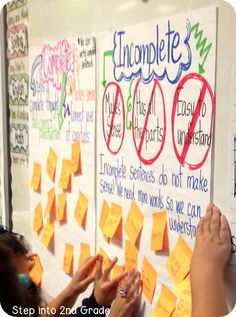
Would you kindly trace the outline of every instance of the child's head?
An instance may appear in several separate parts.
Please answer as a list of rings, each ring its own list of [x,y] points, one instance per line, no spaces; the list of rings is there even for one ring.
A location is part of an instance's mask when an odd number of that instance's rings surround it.
[[[9,251],[12,255],[12,258],[16,267],[16,270],[18,274],[24,273],[28,274],[27,255],[29,251],[29,247],[26,242],[23,236],[13,232],[6,228],[2,226],[0,226],[0,243],[9,249]]]
[[[4,310],[9,314],[12,315],[12,310],[13,306],[17,306],[33,308],[35,312],[34,317],[38,316],[38,312],[37,308],[41,300],[39,291],[28,276],[28,263],[26,255],[28,254],[29,248],[23,236],[17,234],[1,226],[0,227],[0,301]]]

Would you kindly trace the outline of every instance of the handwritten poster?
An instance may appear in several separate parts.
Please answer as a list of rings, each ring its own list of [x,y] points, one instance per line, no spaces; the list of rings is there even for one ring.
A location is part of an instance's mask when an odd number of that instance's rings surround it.
[[[19,2],[14,6],[9,3],[7,7],[7,30],[6,34],[7,38],[7,57],[9,62],[8,71],[8,88],[10,115],[10,138],[12,163],[18,165],[27,165],[28,163],[29,146],[28,141],[28,87],[29,83],[28,66],[28,11],[27,0]]]
[[[28,165],[29,155],[29,114],[28,110],[29,98],[29,54],[28,31],[29,22],[28,5],[28,0],[26,0],[8,2],[6,6],[6,21],[7,25],[6,34],[6,56],[8,60],[7,81],[9,116],[9,129],[10,134],[9,138],[10,144],[11,172],[12,205],[14,211],[29,211],[30,200],[28,192],[28,177],[29,169]],[[21,231],[20,224],[19,227],[14,229]]]
[[[145,303],[145,316],[150,316],[161,294],[161,284],[166,285],[172,293],[177,283],[181,282],[189,271],[189,261],[184,264],[181,273],[176,277],[172,271],[173,266],[182,263],[178,256],[184,253],[189,260],[196,233],[196,225],[205,212],[211,194],[211,160],[215,107],[215,60],[216,38],[216,8],[211,7],[206,9],[147,22],[140,24],[117,28],[100,34],[98,38],[99,56],[98,68],[97,145],[97,202],[98,222],[104,212],[104,201],[110,207],[112,203],[122,206],[122,234],[119,239],[106,239],[100,222],[97,233],[98,246],[105,250],[110,259],[117,255],[122,266],[132,261],[127,259],[127,240],[137,251],[137,267],[144,277],[149,276],[150,272],[143,262],[147,259],[158,277],[156,285],[142,299]],[[175,307],[175,301],[170,310],[170,315]],[[177,251],[172,252],[177,244]]]
[[[29,168],[33,186],[30,190],[31,211],[35,211],[32,227],[35,232],[33,236],[33,245],[34,251],[39,253],[44,268],[42,280],[42,285],[52,297],[57,295],[70,281],[72,273],[76,271],[81,258],[85,259],[89,255],[95,255],[95,151],[95,59],[96,53],[95,38],[90,36],[75,36],[71,38],[59,38],[41,43],[37,46],[31,47],[30,54],[29,99],[30,159]],[[85,244],[88,248],[89,252],[83,250]],[[37,167],[40,163],[40,177]],[[40,215],[37,207],[41,206]],[[58,283],[55,289],[55,279]],[[53,275],[51,270],[53,266]]]

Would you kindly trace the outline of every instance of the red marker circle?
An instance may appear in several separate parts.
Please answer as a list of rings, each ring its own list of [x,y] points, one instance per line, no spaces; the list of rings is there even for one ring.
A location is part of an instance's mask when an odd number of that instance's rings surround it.
[[[145,165],[149,165],[153,163],[157,160],[161,153],[163,149],[165,141],[166,133],[166,114],[164,96],[161,86],[158,80],[156,79],[153,80],[153,85],[149,102],[148,103],[148,107],[144,123],[142,130],[142,134],[139,142],[137,142],[135,135],[135,131],[134,127],[135,123],[134,116],[135,118],[135,100],[137,91],[140,85],[141,83],[142,85],[141,79],[138,79],[134,91],[133,103],[132,112],[132,132],[134,144],[137,154],[141,162],[145,164]],[[145,157],[142,153],[143,148],[143,144],[147,130],[147,129],[149,118],[151,111],[151,106],[153,101],[154,95],[157,89],[158,89],[161,98],[163,109],[163,135],[161,143],[160,141],[160,146],[157,150],[156,154],[153,157],[149,158]]]
[[[205,162],[207,158],[212,142],[213,128],[215,105],[214,95],[210,86],[206,79],[198,73],[192,73],[185,76],[179,83],[174,96],[171,121],[172,123],[172,138],[175,155],[182,166],[186,164],[188,165],[189,169],[194,170],[199,169]],[[197,103],[196,109],[195,109],[186,135],[188,136],[187,139],[188,142],[185,141],[182,151],[178,151],[176,144],[175,137],[175,129],[176,111],[180,93],[186,83],[193,80],[198,81],[203,84],[202,85]],[[191,142],[197,122],[199,118],[202,108],[204,99],[207,91],[209,93],[212,105],[211,115],[210,134],[210,143],[207,147],[206,152],[205,152],[201,161],[197,163],[192,163],[187,161],[187,155],[189,151],[191,146]]]
[[[111,154],[116,155],[120,150],[124,140],[125,128],[125,108],[123,96],[120,86],[117,83],[113,82],[109,82],[106,87],[103,95],[102,108],[102,122],[104,139],[106,144],[107,148]],[[121,111],[122,121],[122,133],[120,142],[117,146],[111,145],[111,141],[113,138],[112,134],[115,127],[115,121],[118,116],[117,111]],[[111,93],[113,89],[115,92],[114,104],[112,106],[111,117],[110,121],[109,119],[105,120],[105,118],[107,114],[105,110],[105,103],[106,97],[110,90]],[[105,122],[109,122],[109,132],[107,135],[106,132]],[[118,104],[120,103],[121,105],[121,110],[119,110]]]

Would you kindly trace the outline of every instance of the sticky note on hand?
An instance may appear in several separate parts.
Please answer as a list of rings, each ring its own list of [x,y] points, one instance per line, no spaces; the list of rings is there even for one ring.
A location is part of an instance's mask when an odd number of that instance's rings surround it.
[[[33,231],[36,232],[40,231],[42,229],[43,225],[43,216],[42,207],[41,203],[39,203],[34,210],[33,227]]]
[[[186,276],[189,272],[190,268],[191,256],[192,258],[192,252],[190,248],[185,241],[181,235],[180,235],[177,242],[168,259],[166,263],[166,267],[171,277],[176,284],[180,283]]]
[[[71,190],[71,176],[72,168],[71,170],[72,165],[71,164],[71,160],[63,160],[62,163],[62,167],[60,176],[59,187],[66,190]]]
[[[141,276],[142,282],[142,290],[147,299],[150,304],[152,304],[152,302],[154,294],[157,281],[157,273],[153,266],[151,264],[146,257],[143,258],[142,273],[142,278]],[[163,315],[158,315],[161,316]]]
[[[72,144],[72,160],[71,158],[72,166],[72,173],[79,174],[81,174],[82,170],[81,169],[81,155],[80,142],[76,142]]]
[[[33,170],[33,174],[31,180],[31,188],[38,192],[41,192],[41,166],[40,164],[35,162],[34,165]]]
[[[125,230],[126,234],[131,242],[135,245],[143,227],[144,217],[141,211],[138,207],[134,201],[132,201],[131,208],[130,208],[128,216],[126,220],[125,226]]]
[[[64,192],[58,195],[58,204],[57,208],[56,219],[59,221],[64,221],[66,220],[67,212],[67,208],[66,193]]]
[[[86,218],[88,206],[88,200],[86,196],[81,192],[79,192],[79,197],[75,208],[74,217],[78,223],[81,227],[84,227],[86,222]]]
[[[55,181],[55,177],[56,171],[57,162],[58,158],[56,153],[54,152],[52,148],[51,147],[48,154],[46,170],[48,175],[53,182]]]
[[[66,244],[65,247],[64,258],[63,267],[63,271],[68,274],[73,274],[73,263],[74,253],[74,249],[73,245],[69,244]]]
[[[161,293],[160,295],[156,305],[153,312],[151,313],[151,317],[168,317],[172,316],[172,314],[175,308],[177,299],[175,295],[170,291],[168,287],[163,284],[162,285]]]
[[[43,267],[41,263],[40,259],[38,255],[36,255],[34,259],[34,264],[32,268],[29,273],[29,275],[34,283],[37,287],[39,286],[42,280],[43,272]]]
[[[105,237],[112,238],[114,237],[117,231],[122,219],[122,208],[121,206],[114,203],[112,203],[110,212],[109,213],[107,216],[105,223],[103,227],[103,233]]]
[[[138,251],[134,244],[128,240],[126,240],[125,245],[125,269],[126,271],[130,271],[133,269],[135,269],[137,272],[138,266]]]
[[[45,226],[41,235],[40,238],[41,243],[46,247],[48,247],[52,241],[52,240],[54,236],[54,224],[49,218],[46,225],[47,226]]]
[[[99,248],[98,253],[99,254],[103,256],[103,271],[110,265],[111,261],[107,254],[106,253],[102,248]]]
[[[79,263],[79,267],[89,256],[90,258],[90,248],[89,244],[83,243],[81,243],[80,246],[80,252]]]
[[[89,257],[91,257],[90,250],[90,245],[85,243],[81,243],[80,248],[80,252],[79,263],[78,267],[79,269],[81,265],[84,261],[88,260]],[[91,266],[87,274],[88,276],[90,275],[94,275],[96,270],[96,263],[94,263],[93,266]]]
[[[151,250],[156,251],[161,251],[168,250],[168,244],[167,225],[167,221],[166,212],[164,211],[165,212],[160,212],[152,214],[153,222],[152,232],[151,243]]]

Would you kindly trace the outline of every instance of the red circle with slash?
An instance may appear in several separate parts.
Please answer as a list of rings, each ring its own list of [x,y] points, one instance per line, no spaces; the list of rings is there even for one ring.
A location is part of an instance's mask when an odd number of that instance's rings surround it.
[[[139,144],[136,140],[134,128],[134,124],[135,102],[135,97],[138,89],[141,82],[141,79],[139,79],[136,84],[134,91],[133,105],[132,114],[132,130],[134,145],[138,156],[141,162],[145,164],[145,165],[149,165],[153,163],[157,160],[161,153],[163,149],[165,141],[166,133],[166,114],[164,96],[161,86],[158,80],[156,79],[153,80],[153,85],[151,94],[150,99],[148,104],[148,108],[147,112],[142,131],[142,133]],[[145,158],[142,154],[143,143],[147,129],[150,112],[151,107],[154,96],[155,93],[157,89],[159,90],[161,97],[163,108],[163,118],[164,124],[163,131],[163,135],[160,147],[152,158]]]
[[[178,160],[183,167],[186,162],[190,170],[195,170],[200,168],[205,162],[207,158],[212,143],[213,127],[214,118],[215,104],[214,95],[210,86],[210,85],[204,77],[197,73],[192,73],[185,76],[179,83],[174,96],[171,121],[172,123],[172,138],[174,149],[175,154]],[[175,127],[175,121],[176,115],[175,117],[180,92],[184,87],[185,84],[192,80],[196,80],[201,82],[202,86],[198,100],[196,108],[192,116],[192,119],[187,132],[188,138],[188,142],[185,142],[181,153],[178,151],[175,140],[175,135],[174,131]],[[210,131],[210,143],[207,148],[206,152],[204,155],[202,160],[196,164],[191,163],[187,161],[187,155],[191,146],[191,142],[195,128],[201,112],[201,110],[206,93],[207,91],[210,96],[212,104],[211,118]]]
[[[106,87],[103,95],[102,108],[102,122],[104,139],[106,143],[107,148],[111,154],[116,155],[120,150],[124,140],[125,128],[125,108],[123,96],[120,86],[117,83],[113,82],[109,82]],[[117,116],[117,111],[118,105],[119,101],[121,105],[122,116],[123,116],[122,120],[123,126],[121,139],[120,144],[118,144],[117,148],[112,149],[111,145],[112,133],[114,126],[115,120]],[[108,135],[106,135],[105,128],[105,98],[108,91],[113,87],[115,91],[115,94],[114,103],[113,107]]]

